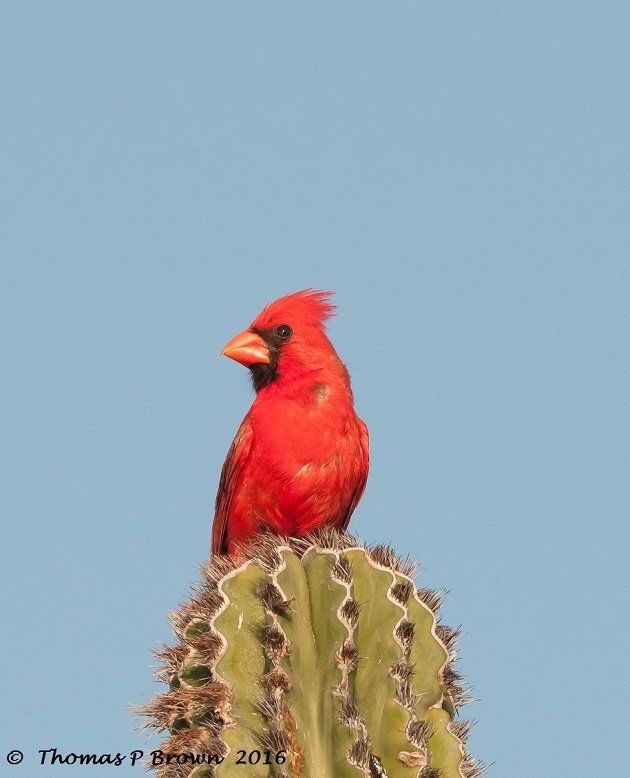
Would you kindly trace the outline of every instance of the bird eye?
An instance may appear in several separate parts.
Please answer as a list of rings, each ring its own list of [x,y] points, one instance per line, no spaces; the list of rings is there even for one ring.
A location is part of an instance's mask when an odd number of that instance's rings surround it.
[[[275,333],[278,338],[282,340],[287,340],[293,333],[292,328],[286,324],[282,324],[275,328]]]

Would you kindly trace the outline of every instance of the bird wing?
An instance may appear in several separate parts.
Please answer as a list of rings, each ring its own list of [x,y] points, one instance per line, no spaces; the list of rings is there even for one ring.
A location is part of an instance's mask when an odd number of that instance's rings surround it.
[[[245,463],[249,457],[253,436],[253,431],[248,415],[243,419],[228,453],[222,469],[215,504],[215,513],[212,530],[211,549],[212,555],[219,554],[226,554],[228,550],[227,536],[228,522],[232,500]]]
[[[369,435],[367,425],[360,419],[358,419],[360,432],[360,446],[362,459],[360,473],[355,488],[350,496],[348,504],[348,509],[339,526],[343,530],[347,529],[351,516],[359,501],[365,488],[367,480],[369,467]]]

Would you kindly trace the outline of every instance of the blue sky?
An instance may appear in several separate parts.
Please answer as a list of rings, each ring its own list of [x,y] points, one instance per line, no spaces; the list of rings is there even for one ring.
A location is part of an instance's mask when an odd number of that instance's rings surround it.
[[[368,488],[350,526],[368,542],[384,541],[421,562],[421,585],[450,589],[443,620],[463,626],[460,666],[478,700],[462,713],[479,721],[469,744],[496,777],[618,775],[627,760],[624,701],[630,691],[623,663],[630,649],[628,618],[629,313],[630,11],[626,2],[320,3],[7,2],[0,23],[0,220],[1,436],[3,655],[2,753],[20,747],[26,759],[11,776],[42,774],[37,749],[106,753],[151,747],[125,709],[162,689],[151,677],[151,650],[171,638],[166,612],[185,598],[207,553],[217,477],[230,441],[252,398],[246,371],[218,352],[269,300],[304,287],[334,289],[339,310],[329,333],[352,375],[357,407],[371,430],[372,467]]]

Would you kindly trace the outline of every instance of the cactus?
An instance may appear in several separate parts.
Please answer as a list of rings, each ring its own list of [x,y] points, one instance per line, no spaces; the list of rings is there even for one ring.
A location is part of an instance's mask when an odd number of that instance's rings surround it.
[[[349,534],[327,529],[301,540],[264,536],[243,550],[244,558],[216,557],[202,569],[202,580],[191,600],[171,616],[179,644],[156,652],[163,665],[157,676],[170,684],[170,689],[146,705],[147,726],[171,732],[161,747],[156,769],[158,778],[263,778],[372,778],[479,778],[485,769],[467,754],[464,743],[471,724],[453,720],[457,709],[469,699],[452,664],[458,631],[437,624],[435,616],[444,593],[416,589],[412,579],[413,565],[396,557],[389,547],[364,548]]]

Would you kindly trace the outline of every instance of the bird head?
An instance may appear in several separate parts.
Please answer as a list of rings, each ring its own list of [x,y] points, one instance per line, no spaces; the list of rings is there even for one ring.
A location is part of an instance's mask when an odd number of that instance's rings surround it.
[[[331,292],[306,289],[283,297],[266,306],[248,328],[231,339],[222,350],[222,354],[250,368],[254,387],[257,391],[279,380],[286,381],[303,376],[336,363],[344,369],[325,332],[325,321],[333,314],[335,307],[329,300]]]

